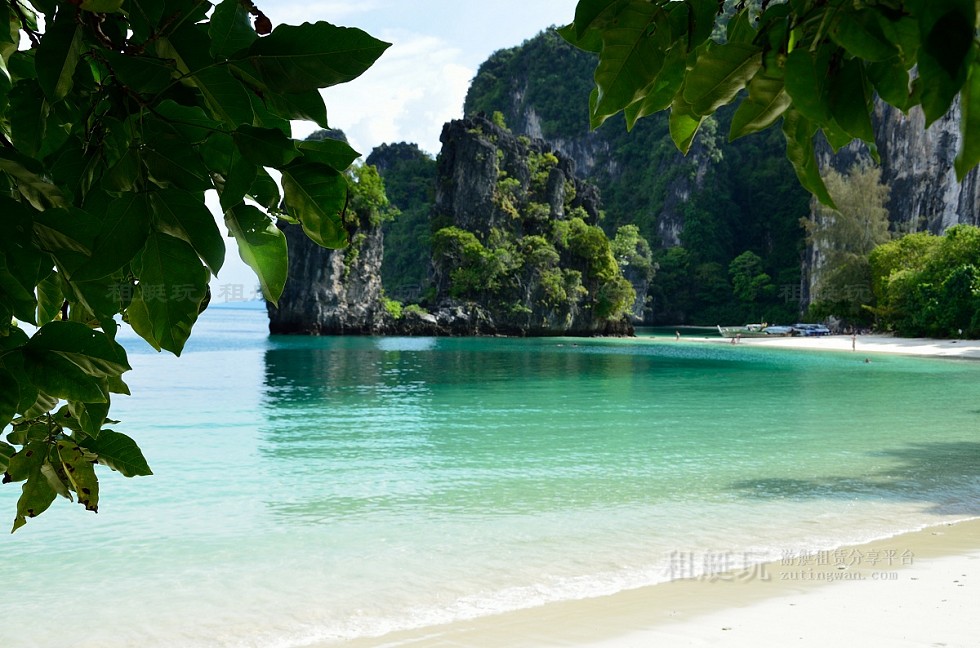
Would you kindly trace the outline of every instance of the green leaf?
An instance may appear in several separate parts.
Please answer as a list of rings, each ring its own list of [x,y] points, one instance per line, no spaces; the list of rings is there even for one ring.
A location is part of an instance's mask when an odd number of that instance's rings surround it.
[[[710,48],[699,57],[693,69],[689,71],[684,88],[684,100],[691,105],[695,113],[702,115],[712,114],[718,108],[731,102],[762,66],[762,50],[754,45],[738,43],[731,43]]]
[[[967,81],[960,94],[961,113],[960,126],[962,137],[961,148],[954,162],[958,181],[962,182],[967,174],[980,162],[980,58],[975,45],[973,62],[970,66]]]
[[[131,151],[133,142],[133,129],[131,123],[125,123],[110,116],[104,116],[100,122],[103,129],[103,154],[106,166],[111,167],[118,163],[125,155]],[[85,154],[83,149],[80,153]]]
[[[57,272],[53,272],[37,284],[38,310],[37,324],[43,325],[55,319],[60,313],[65,300],[61,277]]]
[[[225,252],[225,245],[212,214],[205,205],[203,194],[197,194],[176,190],[162,190],[150,194],[150,201],[155,219],[156,230],[178,238],[190,244],[207,265],[211,272],[216,275],[223,264]]]
[[[35,517],[45,511],[55,499],[56,493],[51,487],[47,480],[41,472],[41,463],[38,463],[36,470],[32,471],[22,488],[22,493],[17,503],[16,515],[12,530],[14,532],[26,523],[26,519]]]
[[[831,112],[838,125],[851,136],[869,143],[874,143],[874,133],[870,115],[871,105],[870,89],[864,74],[864,68],[860,61],[854,59],[844,62],[831,80],[830,91],[830,100]]]
[[[175,187],[189,191],[203,191],[213,188],[208,171],[197,150],[179,136],[158,135],[144,141],[143,160],[152,180],[161,187]]]
[[[307,22],[299,26],[278,25],[270,35],[255,41],[248,50],[250,61],[269,88],[275,91],[293,94],[328,87],[354,79],[371,66],[390,44],[376,39],[359,29],[340,27],[322,21],[311,24]]]
[[[131,395],[131,392],[125,382],[119,376],[111,376],[107,378],[107,383],[110,393],[127,395]]]
[[[602,52],[595,73],[595,79],[598,93],[592,116],[600,119],[617,113],[641,98],[642,90],[655,80],[665,61],[665,50],[670,38],[670,29],[665,16],[656,6],[645,2],[631,2],[622,6],[617,16],[616,27],[602,31]],[[651,34],[651,23],[656,24]]]
[[[85,506],[86,510],[98,512],[99,486],[93,463],[94,455],[71,440],[60,440],[57,444],[57,453],[70,486],[76,493],[79,503]]]
[[[207,67],[211,61],[209,53],[210,40],[191,26],[176,30],[169,38],[162,38],[157,41],[157,54],[175,61],[178,71],[192,76],[184,80],[200,90],[208,107],[215,118],[234,127],[242,123],[251,124],[254,117],[252,113],[248,92],[226,67]]]
[[[30,213],[26,210],[16,208],[4,214],[7,229],[6,234],[0,241],[0,296],[4,297],[18,319],[36,324],[35,317],[36,302],[35,292],[37,283],[50,272],[53,263],[50,256],[40,251],[35,245],[33,239],[33,225]],[[7,201],[0,201],[1,205]]]
[[[662,67],[654,82],[643,91],[644,97],[630,105],[624,110],[628,130],[632,130],[639,118],[664,110],[670,106],[678,92],[682,87],[686,70],[686,53],[681,47],[674,47],[669,51]]]
[[[67,209],[50,209],[35,213],[34,219],[34,232],[43,248],[56,256],[64,252],[70,252],[79,255],[90,256],[101,227],[100,221],[86,211],[75,208]],[[0,206],[6,207],[0,197]]]
[[[58,494],[72,501],[72,498],[68,486],[61,478],[58,470],[50,462],[46,461],[41,465],[41,473],[45,478],[53,490]]]
[[[7,469],[11,458],[16,452],[15,448],[7,443],[0,441],[0,472],[5,472]]]
[[[326,106],[322,96],[318,90],[312,90],[302,93],[270,93],[263,96],[264,100],[269,109],[287,119],[311,121],[323,128],[328,129]]]
[[[149,230],[150,214],[150,207],[144,194],[128,193],[111,202],[105,214],[94,242],[90,259],[68,277],[69,281],[83,281],[96,279],[109,275],[129,263],[135,254],[143,247]]]
[[[49,110],[49,106],[40,85],[33,81],[24,81],[14,84],[8,95],[9,105],[7,115],[10,122],[11,138],[19,151],[32,156],[37,156],[42,148],[46,132]]]
[[[43,169],[38,162],[15,151],[7,148],[0,148],[0,172],[6,173],[13,180],[18,191],[33,206],[40,211],[53,207],[65,208],[70,204],[60,189],[45,179]]]
[[[894,44],[883,31],[879,18],[882,12],[871,9],[850,11],[837,20],[834,26],[829,33],[832,39],[854,57],[870,62],[878,62],[887,60],[897,55],[898,51]]]
[[[867,75],[875,90],[882,99],[905,113],[911,106],[910,80],[909,73],[900,59],[896,57],[888,61],[870,64],[866,68]]]
[[[968,66],[974,41],[976,7],[973,0],[931,0],[923,4],[923,10],[919,19],[922,45],[918,57],[918,68],[921,91],[921,104],[926,117],[926,128],[948,111],[953,100],[966,80]]]
[[[299,156],[295,142],[277,129],[257,128],[242,124],[233,134],[234,141],[244,157],[257,166],[268,166],[276,168],[284,166]]]
[[[97,438],[100,434],[102,426],[106,421],[109,409],[109,400],[104,403],[91,403],[73,402],[69,403],[70,411],[77,421],[80,428],[84,433],[93,438]]]
[[[39,390],[35,390],[36,398],[33,404],[24,410],[23,416],[27,418],[35,418],[43,416],[51,411],[58,405],[59,397],[47,394]],[[22,396],[25,392],[22,386]]]
[[[128,310],[130,323],[135,331],[156,349],[165,349],[179,356],[199,314],[200,305],[206,296],[210,273],[202,265],[194,249],[186,242],[165,234],[153,232],[147,239],[144,249],[133,259],[132,268],[139,281],[136,293]]]
[[[795,110],[789,110],[784,114],[783,131],[787,145],[787,156],[793,166],[798,178],[803,186],[813,194],[822,203],[833,209],[837,209],[824,184],[814,153],[813,139],[816,129],[807,118]]]
[[[576,5],[574,21],[570,27],[574,28],[574,34],[577,40],[583,38],[589,31],[605,27],[619,15],[617,14],[627,2],[623,1],[613,2],[606,0],[580,0]]]
[[[237,239],[240,257],[256,274],[265,297],[270,302],[276,305],[285,284],[288,266],[286,241],[284,235],[275,225],[270,218],[252,205],[239,205],[226,212],[225,221],[230,233]]]
[[[337,139],[326,138],[322,140],[312,140],[299,142],[297,146],[305,162],[314,162],[327,165],[338,171],[344,171],[361,155],[345,142]]]
[[[39,396],[38,389],[27,376],[23,350],[0,355],[0,367],[15,379],[19,385],[16,391],[11,390],[6,397],[17,399],[15,411],[25,414],[38,400]],[[26,336],[21,332],[20,336],[9,334],[6,338],[15,338],[21,345],[26,344]]]
[[[703,119],[700,115],[695,114],[691,107],[683,98],[679,92],[672,103],[669,121],[669,128],[671,137],[678,149],[686,155],[689,151],[694,139]]]
[[[130,303],[135,290],[132,282],[128,275],[128,269],[94,281],[76,281],[69,284],[72,295],[68,298],[72,304],[71,317],[75,320],[79,306],[87,309],[89,317],[79,321],[83,321],[87,324],[94,320],[104,327],[107,321],[112,322],[111,318],[116,314],[124,312]]]
[[[758,73],[750,82],[748,87],[749,97],[741,102],[732,119],[729,136],[730,140],[763,130],[773,124],[788,109],[792,102],[785,89],[783,80],[766,76]]]
[[[710,37],[715,27],[715,21],[719,12],[719,3],[705,2],[698,0],[685,0],[690,10],[689,20],[690,24],[687,51],[693,51],[702,43]]]
[[[105,58],[111,71],[118,81],[131,90],[143,95],[149,95],[159,93],[171,84],[176,71],[176,66],[170,61],[152,56],[143,56],[107,51],[101,52]]]
[[[288,212],[301,223],[306,234],[318,245],[329,248],[340,248],[347,244],[347,233],[343,226],[342,214],[346,206],[348,189],[346,180],[343,175],[331,167],[322,164],[297,161],[282,168],[282,183]]]
[[[26,446],[22,450],[10,457],[3,481],[5,483],[14,483],[26,480],[35,472],[39,472],[41,464],[45,461],[49,448],[44,439],[50,427],[45,423],[38,423],[37,427],[42,428],[43,432],[41,438],[34,438],[38,435],[25,434],[23,438],[18,438],[12,442]]]
[[[29,340],[25,348],[32,352],[53,352],[71,361],[88,374],[101,377],[121,374],[131,369],[125,351],[121,346],[102,331],[94,330],[82,324],[68,321],[53,321],[41,327]]]
[[[0,367],[0,430],[2,430],[13,418],[17,412],[20,398],[20,388],[19,383],[10,372]],[[4,465],[3,470],[7,470]]]
[[[248,195],[252,197],[259,205],[269,210],[278,210],[281,202],[281,197],[278,184],[275,181],[262,167],[256,168],[256,176],[249,190]]]
[[[155,110],[156,114],[166,119],[174,130],[189,143],[196,144],[204,141],[218,131],[223,130],[221,123],[209,117],[200,106],[183,106],[171,100],[166,100],[158,105]]]
[[[220,120],[234,127],[243,124],[251,124],[254,119],[254,115],[249,94],[238,80],[225,68],[205,68],[194,73],[193,80],[196,86],[200,89],[213,113]]]
[[[250,191],[257,178],[259,169],[241,155],[236,147],[233,152],[230,167],[223,186],[219,193],[219,200],[221,208],[225,211],[240,203]],[[278,202],[278,194],[275,201]]]
[[[152,475],[152,473],[141,451],[135,442],[128,436],[110,429],[106,429],[101,431],[97,439],[90,438],[82,441],[81,445],[88,450],[98,455],[98,461],[103,464],[127,477]]]
[[[239,51],[248,47],[258,38],[251,25],[248,12],[240,0],[223,0],[216,5],[210,21],[209,32],[212,42],[210,49],[211,55],[217,59],[224,59]]]
[[[104,382],[84,371],[61,354],[52,352],[33,352],[25,350],[24,355],[27,375],[31,382],[36,385],[41,392],[53,398],[91,402],[106,402],[108,389],[104,387]]]
[[[796,49],[787,56],[785,71],[785,89],[792,99],[794,108],[811,122],[822,123],[830,120],[830,101],[828,85],[830,48],[824,47],[814,54],[804,49]]]
[[[75,12],[63,6],[52,23],[46,30],[37,49],[36,57],[36,68],[39,82],[45,94],[51,102],[58,102],[67,95],[72,86],[72,79],[80,56],[82,44],[82,27],[75,19]]]

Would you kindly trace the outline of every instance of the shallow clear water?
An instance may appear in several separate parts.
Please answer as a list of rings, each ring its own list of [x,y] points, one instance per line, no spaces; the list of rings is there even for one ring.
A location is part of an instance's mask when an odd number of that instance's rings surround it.
[[[14,535],[0,538],[4,646],[287,646],[368,635],[566,599],[604,594],[680,576],[678,556],[696,572],[703,557],[724,555],[760,561],[790,550],[827,548],[980,514],[980,363],[878,356],[868,365],[857,354],[796,352],[649,338],[632,340],[332,338],[267,337],[263,311],[208,310],[181,359],[157,354],[131,339],[132,396],[113,403],[119,430],[138,438],[156,475],[132,481],[106,474],[98,516],[62,501]],[[0,511],[11,517],[19,488],[0,487]]]

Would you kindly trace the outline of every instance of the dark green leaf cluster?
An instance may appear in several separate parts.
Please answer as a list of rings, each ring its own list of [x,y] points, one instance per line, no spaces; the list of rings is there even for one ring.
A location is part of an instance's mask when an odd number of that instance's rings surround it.
[[[980,228],[959,224],[946,231],[945,235],[936,237],[927,233],[911,234],[877,247],[870,253],[870,271],[876,306],[872,309],[881,328],[906,336],[949,337],[980,337]]]
[[[0,267],[0,375],[4,396],[1,425],[13,424],[0,446],[6,481],[25,481],[14,528],[46,508],[56,494],[72,496],[95,511],[98,487],[90,467],[97,461],[126,474],[149,473],[131,440],[101,427],[107,420],[110,393],[127,393],[120,376],[129,369],[123,349],[114,341],[119,316],[153,347],[179,354],[208,298],[208,282],[224,262],[225,245],[204,199],[205,192],[215,191],[242,258],[256,271],[266,298],[275,303],[285,282],[286,244],[273,218],[297,221],[316,243],[336,247],[346,243],[342,215],[348,198],[344,171],[358,155],[341,141],[297,142],[291,138],[289,120],[306,118],[326,127],[326,110],[318,89],[351,80],[363,72],[388,46],[361,31],[323,23],[269,27],[267,18],[250,3],[226,0],[214,5],[203,0],[111,0],[79,3],[38,0],[1,0],[0,9],[0,141],[0,211],[6,223]],[[10,322],[16,319],[39,327],[32,337]],[[281,174],[282,191],[269,173],[270,168]]]
[[[703,121],[722,106],[739,101],[729,132],[732,139],[768,128],[781,119],[787,154],[802,184],[822,202],[833,206],[814,157],[814,136],[819,130],[835,150],[857,138],[874,150],[871,114],[874,94],[903,111],[921,105],[928,125],[946,113],[959,93],[962,112],[963,143],[955,166],[960,179],[980,161],[980,45],[976,36],[977,6],[974,0],[881,0],[873,3],[844,0],[787,0],[783,2],[739,3],[698,0],[636,2],[632,0],[580,0],[573,23],[560,31],[569,42],[600,56],[589,106],[593,128],[622,110],[630,129],[640,118],[670,108],[670,135],[682,152],[689,150]]]

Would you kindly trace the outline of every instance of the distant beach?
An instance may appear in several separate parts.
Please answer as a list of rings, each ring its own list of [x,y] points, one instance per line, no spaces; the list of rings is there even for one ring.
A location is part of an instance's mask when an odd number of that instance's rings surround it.
[[[372,646],[478,646],[482,648],[525,646],[576,646],[582,648],[636,648],[650,646],[722,646],[732,648],[793,645],[808,648],[831,646],[886,645],[891,648],[933,645],[963,648],[976,645],[976,620],[980,607],[980,518],[942,525],[861,545],[804,556],[791,556],[746,570],[716,574],[641,588],[599,598],[556,603],[530,609],[344,644],[353,648]]]
[[[912,356],[949,357],[980,359],[980,340],[944,340],[924,338],[903,338],[885,335],[858,335],[853,341],[853,353],[886,353]],[[789,337],[743,338],[737,343],[746,346],[762,346],[772,348],[789,348],[815,350],[852,351],[852,337],[848,335],[831,335],[833,336]],[[693,341],[731,344],[731,339],[714,336],[681,335],[680,342]]]

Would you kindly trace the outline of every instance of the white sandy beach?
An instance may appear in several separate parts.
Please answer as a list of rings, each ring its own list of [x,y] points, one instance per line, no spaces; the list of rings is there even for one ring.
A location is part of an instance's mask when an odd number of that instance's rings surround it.
[[[939,526],[833,552],[822,552],[807,560],[789,557],[749,570],[661,584],[599,598],[564,602],[461,622],[351,642],[349,646],[503,647],[574,646],[581,648],[620,648],[724,646],[729,648],[859,646],[977,648],[980,639],[980,518]],[[881,353],[939,357],[980,359],[980,340],[907,339],[867,334],[853,340],[847,336],[742,339],[740,345],[853,352],[868,357]],[[687,336],[679,341],[730,343],[727,339]],[[853,557],[842,565],[841,554]]]
[[[381,638],[350,642],[349,646],[503,647],[572,646],[583,648],[620,648],[725,646],[729,648],[859,646],[972,648],[978,646],[980,609],[980,518],[949,525],[939,526],[833,552],[819,552],[808,559],[792,557],[747,570],[661,584],[599,598],[564,602],[452,624],[392,634]],[[842,555],[846,565],[835,564]]]
[[[853,340],[849,335],[833,335],[831,336],[742,338],[738,344],[748,346],[761,346],[775,348],[790,348],[816,350],[844,351],[868,354],[884,353],[917,356],[944,357],[954,357],[980,359],[980,340],[943,340],[923,338],[901,338],[884,335],[859,335]],[[731,344],[730,339],[715,337],[686,336],[681,338],[681,342],[687,341],[724,343]]]

